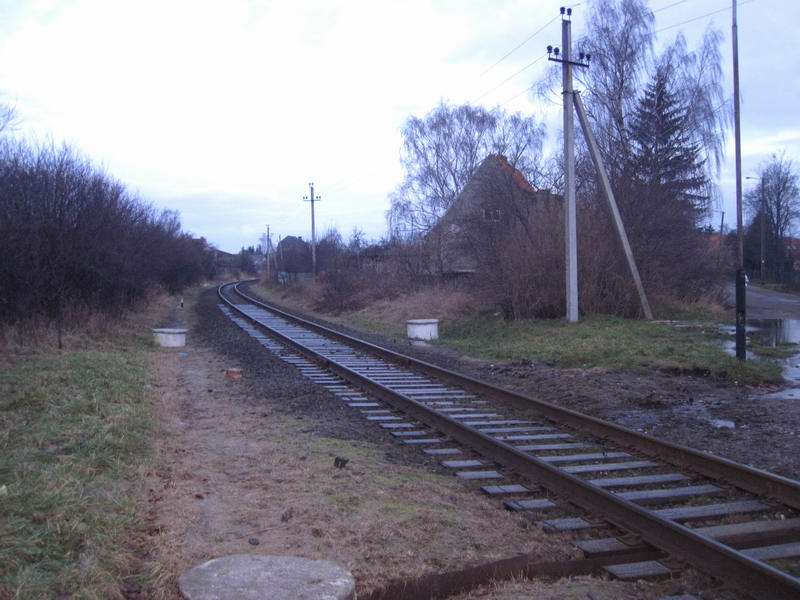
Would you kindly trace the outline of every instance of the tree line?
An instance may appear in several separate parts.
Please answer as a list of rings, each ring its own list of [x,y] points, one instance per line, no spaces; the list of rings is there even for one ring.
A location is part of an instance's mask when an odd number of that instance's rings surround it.
[[[174,292],[215,273],[215,250],[202,238],[195,238],[182,231],[177,212],[158,210],[132,193],[122,184],[68,145],[36,144],[7,137],[0,140],[0,311],[0,322],[21,325],[42,318],[56,324],[60,336],[62,327],[82,311],[100,311],[114,314],[129,308],[158,287]]]

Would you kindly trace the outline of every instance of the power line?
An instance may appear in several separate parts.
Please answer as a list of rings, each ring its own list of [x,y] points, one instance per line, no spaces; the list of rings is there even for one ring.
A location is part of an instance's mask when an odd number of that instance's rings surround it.
[[[485,92],[474,101],[476,103],[486,96],[490,94],[505,85],[506,83],[520,74],[524,71],[536,64],[545,58],[546,54],[542,55],[533,61],[529,63],[507,78],[493,88]]]
[[[559,15],[557,15],[546,23],[527,38],[507,53],[491,66],[481,73],[481,77],[482,77],[520,48],[529,42],[551,24],[558,19]]]
[[[519,97],[524,94],[528,92],[530,88],[526,88],[517,94],[500,105],[502,107],[503,107]]]
[[[668,5],[662,7],[652,11],[653,15],[654,14],[685,3],[689,1],[687,0],[678,0],[678,1]]]
[[[699,16],[682,22],[671,25],[653,32],[653,35],[693,22],[713,15],[731,10],[731,7],[727,7],[720,9],[716,10]],[[753,0],[744,0],[736,5],[739,6],[755,1]]]

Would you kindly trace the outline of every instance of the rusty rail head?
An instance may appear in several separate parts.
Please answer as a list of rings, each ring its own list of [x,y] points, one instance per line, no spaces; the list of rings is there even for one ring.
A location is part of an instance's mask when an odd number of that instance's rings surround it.
[[[570,502],[588,511],[599,514],[614,524],[637,533],[647,542],[728,583],[736,584],[761,598],[792,599],[800,597],[800,580],[714,540],[699,534],[680,524],[656,515],[652,512],[605,490],[592,485],[510,445],[464,425],[446,415],[433,410],[420,402],[394,391],[374,380],[330,359],[324,358],[300,342],[267,327],[252,318],[224,297],[222,285],[218,291],[221,299],[244,316],[308,358],[325,366],[348,381],[463,444],[496,461],[503,466],[568,498]],[[321,333],[331,333],[336,338],[361,347],[379,348],[392,356],[396,353],[336,332],[276,309],[249,297],[238,290],[238,284],[233,284],[235,290],[247,300]],[[414,366],[421,362],[404,355],[398,355]],[[498,389],[473,379],[466,379],[491,389]],[[450,371],[445,372],[452,376],[463,377]],[[573,417],[582,415],[568,410]],[[558,407],[546,405],[560,411]],[[605,422],[587,417],[593,421]]]

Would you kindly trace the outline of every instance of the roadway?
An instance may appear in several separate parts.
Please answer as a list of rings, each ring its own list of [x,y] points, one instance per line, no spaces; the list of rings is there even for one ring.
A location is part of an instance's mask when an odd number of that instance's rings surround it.
[[[800,319],[800,295],[783,293],[750,284],[747,289],[747,319]],[[730,295],[732,304],[734,300],[733,286],[730,287]]]

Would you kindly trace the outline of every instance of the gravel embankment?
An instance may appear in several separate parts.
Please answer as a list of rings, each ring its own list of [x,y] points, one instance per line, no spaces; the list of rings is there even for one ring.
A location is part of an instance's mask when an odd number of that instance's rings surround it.
[[[325,436],[349,440],[363,440],[382,445],[388,459],[405,464],[411,463],[428,465],[440,473],[443,469],[417,449],[398,444],[390,434],[376,425],[361,418],[345,403],[323,388],[303,377],[298,370],[266,350],[254,339],[229,320],[218,308],[219,300],[214,287],[201,293],[194,309],[192,332],[199,340],[231,359],[231,365],[244,369],[243,383],[252,388],[251,397],[260,399],[283,412],[308,421],[308,427],[306,431]]]

